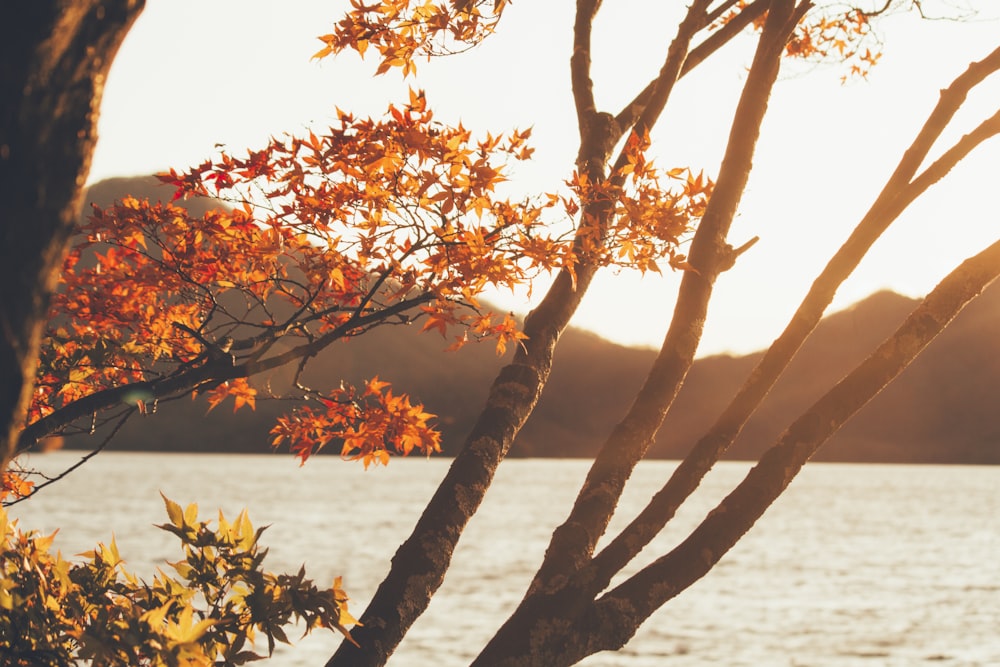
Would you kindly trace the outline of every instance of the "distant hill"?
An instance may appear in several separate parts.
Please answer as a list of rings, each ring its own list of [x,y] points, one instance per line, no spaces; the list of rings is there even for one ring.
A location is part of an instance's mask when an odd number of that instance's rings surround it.
[[[1000,336],[1000,286],[992,287],[963,313],[896,382],[881,393],[821,449],[816,458],[829,461],[1000,463],[1000,358],[995,349]],[[343,379],[354,382],[379,375],[438,415],[446,453],[456,452],[482,407],[489,385],[501,364],[490,344],[471,344],[457,352],[443,352],[449,341],[415,327],[385,327],[332,347],[315,359],[305,380],[313,386],[331,386]],[[656,353],[651,350],[622,347],[583,330],[569,329],[557,348],[554,370],[539,405],[511,450],[514,456],[592,456],[630,403]],[[917,301],[889,292],[878,292],[850,308],[825,318],[735,443],[729,458],[756,458],[798,414],[867,356],[916,307]],[[133,420],[116,439],[116,448],[185,451],[268,451],[267,433],[277,416],[292,407],[284,401],[259,401],[257,411],[232,414],[225,404],[206,416],[204,402],[186,399],[160,404],[157,414]],[[696,361],[650,453],[653,457],[680,458],[714,420],[761,357],[760,353],[744,356],[709,356]],[[126,194],[168,199],[170,192],[151,179],[115,179],[95,185],[87,198],[103,204]],[[289,380],[279,371],[267,379],[274,388]]]
[[[996,342],[1000,336],[1000,286],[995,285],[969,306],[915,362],[853,418],[817,453],[816,460],[840,461],[1000,463],[1000,361],[996,353]],[[787,425],[863,359],[902,322],[919,302],[890,292],[879,292],[843,311],[825,317],[742,433],[730,454],[736,458],[755,458],[764,446],[773,443]],[[741,383],[760,354],[743,357],[710,357],[696,362],[654,449],[658,456],[675,457],[709,425]]]

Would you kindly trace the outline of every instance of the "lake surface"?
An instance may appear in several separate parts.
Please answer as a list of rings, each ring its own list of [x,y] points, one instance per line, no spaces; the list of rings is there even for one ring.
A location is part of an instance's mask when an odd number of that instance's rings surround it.
[[[824,666],[1000,665],[1000,467],[818,464],[809,464],[780,500],[710,574],[656,613],[622,652],[593,656],[582,663],[589,667]],[[270,524],[261,541],[271,549],[267,565],[273,571],[294,570],[304,562],[311,578],[324,585],[340,574],[358,616],[449,464],[447,460],[394,460],[387,468],[369,469],[331,457],[313,458],[301,469],[290,455],[209,455],[106,452],[32,499],[9,509],[25,529],[60,530],[55,545],[65,553],[81,553],[114,536],[130,570],[148,579],[163,562],[180,557],[174,537],[152,526],[167,521],[158,490],[182,504],[198,502],[202,518],[214,518],[220,508],[230,519],[246,506],[255,526]],[[506,461],[481,509],[466,531],[445,584],[389,664],[407,667],[465,666],[518,602],[541,557],[553,527],[563,519],[588,468],[585,460],[531,460]],[[748,463],[723,463],[715,470],[657,541],[642,554],[633,571],[677,543],[748,469]],[[675,462],[641,463],[613,526],[623,524],[673,470]],[[315,635],[277,653],[269,665],[289,667],[321,666],[337,645],[334,635]],[[80,457],[72,451],[35,456],[33,463],[50,471],[65,467]]]

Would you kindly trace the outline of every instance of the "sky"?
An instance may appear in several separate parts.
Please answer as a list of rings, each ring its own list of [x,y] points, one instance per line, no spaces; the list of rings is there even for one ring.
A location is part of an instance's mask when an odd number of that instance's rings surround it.
[[[571,0],[512,3],[495,34],[475,51],[418,65],[418,77],[374,76],[375,62],[350,53],[320,61],[310,60],[348,3],[328,0],[147,0],[147,7],[124,42],[109,74],[99,121],[99,137],[89,181],[192,166],[211,156],[217,143],[234,153],[263,146],[269,137],[332,124],[336,106],[359,115],[381,116],[390,102],[405,102],[409,86],[424,89],[437,119],[481,132],[531,127],[535,158],[511,173],[512,186],[539,193],[559,189],[572,170],[578,138],[568,75],[573,9]],[[734,247],[757,235],[761,240],[718,280],[698,356],[762,350],[780,333],[815,277],[866,210],[936,102],[940,90],[969,65],[1000,45],[1000,3],[985,0],[971,3],[991,12],[966,21],[919,20],[913,15],[889,17],[878,26],[884,55],[867,79],[840,83],[844,67],[793,65],[785,69],[771,99],[748,187],[729,238]],[[996,137],[969,157],[894,224],[838,293],[830,312],[841,309],[882,288],[921,297],[957,264],[995,240],[1000,232],[1000,143]],[[660,167],[687,166],[716,175],[733,110],[752,55],[750,38],[729,46],[682,80],[652,139],[651,153]],[[605,4],[594,27],[593,78],[598,106],[614,113],[654,76],[675,26],[678,3],[634,0]],[[668,324],[681,274],[667,269],[663,276],[606,270],[593,284],[572,324],[622,344],[659,348]],[[1000,75],[973,95],[942,141],[953,141],[1000,108]],[[499,307],[523,315],[545,291],[542,279],[531,296],[498,292],[487,297]],[[930,11],[946,0],[923,3]]]

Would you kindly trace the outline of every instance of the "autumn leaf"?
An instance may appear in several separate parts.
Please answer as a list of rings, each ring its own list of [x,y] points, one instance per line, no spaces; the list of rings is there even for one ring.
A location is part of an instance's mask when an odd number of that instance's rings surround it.
[[[210,412],[231,395],[234,399],[234,413],[244,406],[248,406],[252,409],[256,409],[256,390],[251,387],[246,378],[237,378],[222,383],[205,393],[209,405],[208,412]]]
[[[35,483],[17,471],[7,470],[0,473],[0,502],[10,498],[23,498],[30,495],[35,485]]]
[[[422,308],[427,315],[427,319],[421,329],[423,331],[435,330],[439,332],[442,337],[447,337],[448,327],[451,322],[447,316],[429,307]]]

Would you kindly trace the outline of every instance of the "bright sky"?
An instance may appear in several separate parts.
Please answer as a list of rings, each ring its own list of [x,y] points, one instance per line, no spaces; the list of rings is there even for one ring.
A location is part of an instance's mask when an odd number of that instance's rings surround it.
[[[91,180],[197,165],[221,142],[231,151],[262,146],[269,136],[332,123],[335,105],[360,115],[381,115],[389,101],[404,102],[408,86],[424,89],[438,119],[485,132],[532,126],[535,159],[512,176],[528,192],[558,189],[573,167],[577,137],[568,78],[573,2],[515,3],[506,11],[498,33],[475,52],[423,64],[415,82],[394,76],[373,77],[374,65],[350,54],[316,63],[309,58],[321,45],[314,37],[331,31],[347,3],[315,0],[278,3],[265,0],[150,0],[119,53],[107,83]],[[749,352],[766,347],[781,331],[813,279],[863,214],[935,103],[939,91],[967,66],[1000,44],[996,3],[981,1],[992,16],[962,23],[894,17],[881,24],[885,56],[868,80],[839,84],[843,68],[787,69],[773,96],[749,187],[730,238],[734,246],[758,234],[762,240],[719,279],[699,355]],[[978,150],[893,226],[838,295],[833,309],[841,309],[883,287],[920,297],[963,259],[994,241],[1000,231],[1000,140],[995,139]],[[660,167],[691,166],[716,175],[734,104],[751,57],[745,42],[715,56],[683,80],[653,140],[653,152]],[[615,113],[655,74],[675,25],[662,1],[636,0],[606,4],[598,19],[593,62],[598,104]],[[680,274],[668,271],[663,277],[607,273],[593,285],[573,324],[623,344],[659,347],[668,323]],[[973,98],[946,138],[956,139],[1000,107],[1000,75]],[[492,294],[491,301],[523,315],[532,306],[523,295]]]

